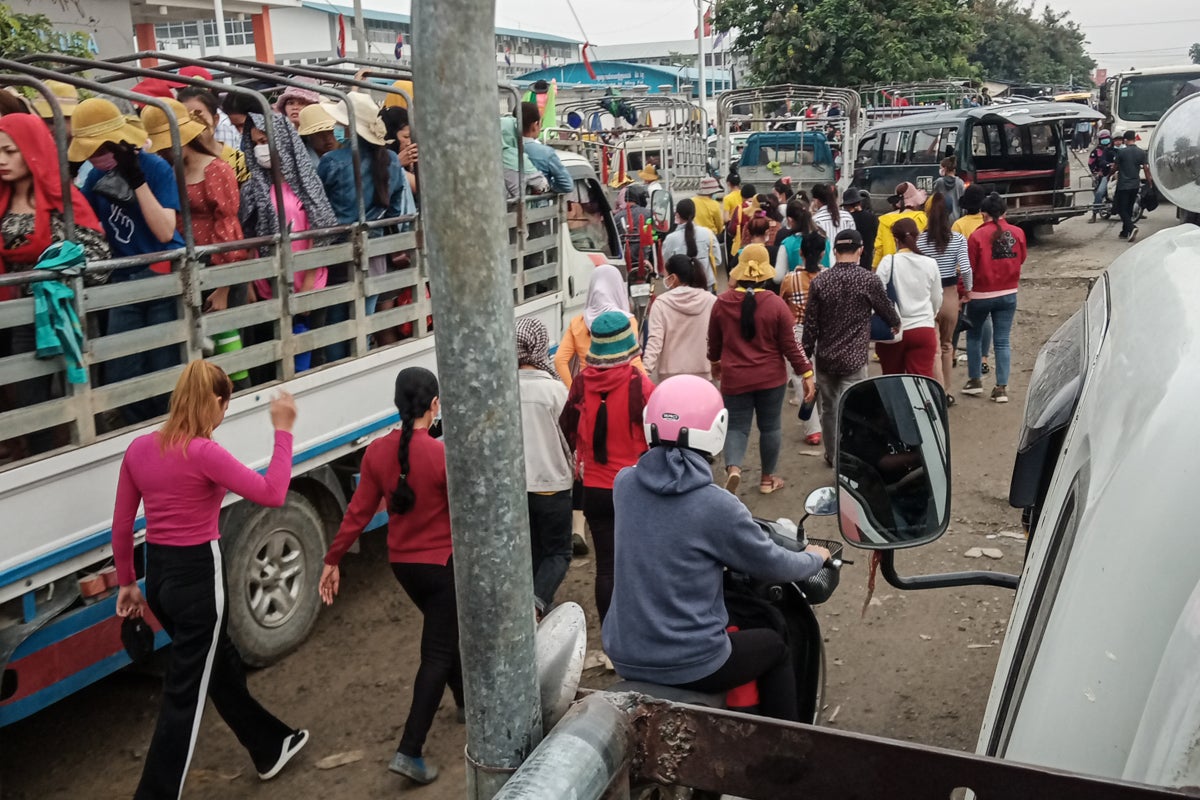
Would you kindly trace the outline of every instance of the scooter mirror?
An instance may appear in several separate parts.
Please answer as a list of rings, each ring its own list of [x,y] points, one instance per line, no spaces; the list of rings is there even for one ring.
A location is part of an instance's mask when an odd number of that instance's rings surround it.
[[[543,729],[548,733],[567,711],[573,701],[580,685],[585,657],[587,629],[584,611],[577,603],[564,602],[553,609],[543,618],[536,631],[535,648],[541,699]]]
[[[674,205],[671,193],[664,189],[656,189],[652,194],[650,200],[650,207],[655,227],[660,233],[667,233],[672,229],[674,220]]]
[[[837,476],[839,527],[846,542],[864,549],[893,550],[921,545],[940,538],[948,526],[950,510],[950,461],[946,395],[941,385],[926,377],[910,376],[882,376],[853,385],[843,393],[838,411]]]
[[[837,490],[833,487],[823,487],[812,492],[808,497],[805,504],[805,510],[808,515],[815,516],[831,516],[836,514],[838,509],[837,502]]]
[[[1155,129],[1149,148],[1150,169],[1156,187],[1166,199],[1182,209],[1192,212],[1200,212],[1200,137],[1200,81],[1191,81],[1184,89],[1193,93],[1184,96],[1162,116]]]

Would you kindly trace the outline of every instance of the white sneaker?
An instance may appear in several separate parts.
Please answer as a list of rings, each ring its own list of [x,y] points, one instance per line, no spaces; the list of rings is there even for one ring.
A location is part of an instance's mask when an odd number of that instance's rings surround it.
[[[267,781],[279,774],[289,762],[307,743],[310,737],[309,730],[298,730],[284,740],[279,758],[268,771],[259,773],[260,780]]]

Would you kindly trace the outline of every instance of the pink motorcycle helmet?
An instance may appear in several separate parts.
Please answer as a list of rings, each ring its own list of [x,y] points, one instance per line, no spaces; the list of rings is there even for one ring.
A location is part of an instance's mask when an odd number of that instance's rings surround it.
[[[651,395],[644,411],[644,427],[646,439],[652,446],[673,446],[687,448],[714,458],[723,450],[728,427],[728,414],[721,394],[710,382],[694,375],[678,375],[668,379],[658,386]]]

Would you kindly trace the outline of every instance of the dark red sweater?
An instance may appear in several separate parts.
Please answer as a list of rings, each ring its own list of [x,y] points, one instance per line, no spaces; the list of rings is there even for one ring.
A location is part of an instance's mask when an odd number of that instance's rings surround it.
[[[447,565],[452,553],[451,532],[448,500],[444,445],[423,429],[414,430],[410,444],[408,481],[416,496],[415,506],[404,515],[389,514],[388,523],[389,562]],[[364,454],[360,469],[360,480],[337,534],[325,558],[325,564],[336,565],[396,487],[401,473],[398,458],[401,432],[397,430],[371,443]]]
[[[756,336],[748,342],[741,333],[741,315],[745,293],[731,288],[720,295],[711,312],[708,336],[708,359],[721,364],[721,392],[726,395],[740,394],[782,386],[788,382],[787,362],[801,375],[811,372],[813,366],[795,340],[794,315],[785,301],[772,291],[755,292],[755,312]]]

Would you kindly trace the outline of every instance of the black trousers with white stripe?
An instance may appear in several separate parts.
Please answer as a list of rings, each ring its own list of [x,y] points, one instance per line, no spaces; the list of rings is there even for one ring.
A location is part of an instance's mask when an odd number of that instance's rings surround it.
[[[224,568],[217,540],[201,545],[183,547],[147,544],[146,600],[172,640],[159,717],[134,800],[178,800],[182,792],[200,726],[206,696],[211,698],[216,709],[249,753],[259,773],[269,770],[279,759],[284,742],[294,731],[263,708],[249,693],[241,658],[226,632],[227,602]]]

